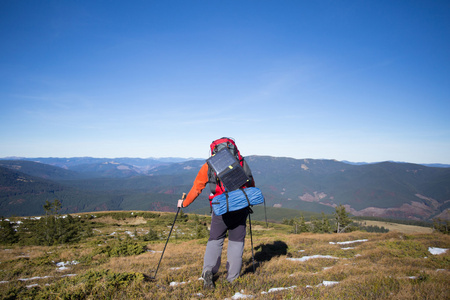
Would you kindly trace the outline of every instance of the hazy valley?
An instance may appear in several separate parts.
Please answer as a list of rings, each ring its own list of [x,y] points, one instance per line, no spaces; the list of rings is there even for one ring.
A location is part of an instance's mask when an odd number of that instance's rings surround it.
[[[335,206],[343,204],[349,212],[356,216],[370,216],[416,220],[449,219],[450,195],[450,168],[436,167],[405,163],[385,162],[373,164],[353,164],[330,160],[295,159],[289,158],[261,156],[245,157],[251,167],[258,187],[264,192],[267,207],[274,207],[306,211],[332,213]],[[182,192],[188,192],[196,175],[204,160],[192,160],[177,158],[162,159],[108,158],[37,158],[33,159],[0,160],[0,213],[4,216],[26,216],[43,214],[42,205],[47,200],[59,199],[62,203],[62,212],[68,213],[113,210],[128,210],[175,211],[175,203]],[[186,212],[203,212],[208,210],[207,196],[209,191],[207,186],[201,196],[188,208]]]

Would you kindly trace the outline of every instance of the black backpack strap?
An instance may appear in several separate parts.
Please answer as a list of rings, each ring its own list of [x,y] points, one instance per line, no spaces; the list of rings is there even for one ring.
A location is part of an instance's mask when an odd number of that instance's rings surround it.
[[[242,157],[242,166],[245,173],[250,180],[249,182],[250,186],[254,186],[254,181],[252,173],[250,168],[246,161]]]
[[[251,204],[247,195],[244,188],[240,188],[240,189],[244,194],[248,203],[249,206],[251,206]]]
[[[216,192],[216,188],[217,184],[221,184],[219,183],[219,179],[212,168],[208,166],[208,183],[210,188],[211,194],[215,194]]]
[[[248,203],[248,207],[247,207],[250,214],[254,213],[253,212],[252,208],[251,208],[252,206],[246,193],[244,188],[240,188],[240,189],[244,194]]]

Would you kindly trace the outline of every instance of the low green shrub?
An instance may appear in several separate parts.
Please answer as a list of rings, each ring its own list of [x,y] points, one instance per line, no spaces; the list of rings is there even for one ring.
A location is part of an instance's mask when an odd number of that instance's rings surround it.
[[[145,276],[141,273],[117,273],[106,270],[90,270],[84,274],[60,280],[53,285],[45,287],[40,290],[35,290],[33,297],[33,299],[85,299],[89,298],[94,299],[111,299],[115,298],[116,293],[129,286],[143,282]]]
[[[0,244],[8,245],[16,243],[18,240],[18,236],[15,229],[14,228],[13,224],[8,221],[4,219],[3,218],[0,222]]]
[[[155,241],[160,239],[157,231],[151,228],[150,228],[148,233],[142,236],[142,240],[145,241]]]
[[[388,250],[391,256],[401,258],[407,257],[418,258],[424,257],[428,255],[427,249],[424,245],[419,242],[412,240],[398,240],[396,241],[386,241],[382,243],[384,247]]]
[[[124,238],[126,239],[120,240],[114,240],[111,244],[104,246],[98,248],[95,254],[106,254],[110,257],[130,256],[134,255],[138,255],[144,253],[146,249],[146,246],[140,242],[135,241],[128,237]]]

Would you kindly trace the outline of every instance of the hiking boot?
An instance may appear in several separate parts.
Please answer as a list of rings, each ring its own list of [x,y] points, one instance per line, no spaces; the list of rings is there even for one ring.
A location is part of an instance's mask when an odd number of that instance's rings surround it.
[[[204,289],[214,289],[215,287],[213,281],[213,275],[211,271],[206,271],[203,276],[204,284]]]

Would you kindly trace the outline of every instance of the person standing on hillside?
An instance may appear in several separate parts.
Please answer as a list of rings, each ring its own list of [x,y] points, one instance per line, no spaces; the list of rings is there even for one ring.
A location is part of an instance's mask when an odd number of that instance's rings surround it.
[[[239,277],[242,265],[242,258],[246,233],[246,222],[249,211],[247,207],[236,211],[231,211],[219,216],[212,211],[212,215],[209,240],[208,240],[204,257],[202,276],[205,288],[214,288],[213,275],[217,273],[220,267],[222,250],[225,237],[228,231],[228,237],[227,262],[226,266],[227,272],[227,282],[232,282]],[[185,200],[178,200],[178,207],[186,207],[192,203],[201,193],[205,186],[209,183],[211,192],[209,196],[210,206],[213,198],[225,192],[225,188],[212,169],[211,170],[206,162],[201,168],[196,177],[192,187]],[[255,183],[251,171],[249,167],[241,155],[233,139],[224,137],[213,141],[210,146],[212,156],[226,146],[230,151],[239,161],[247,176],[250,180],[246,183],[244,187],[254,187]]]

